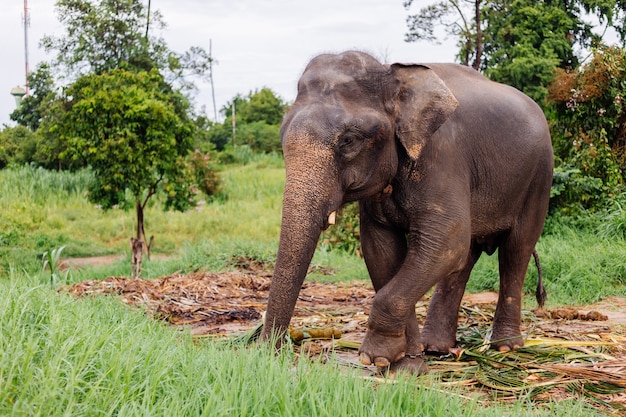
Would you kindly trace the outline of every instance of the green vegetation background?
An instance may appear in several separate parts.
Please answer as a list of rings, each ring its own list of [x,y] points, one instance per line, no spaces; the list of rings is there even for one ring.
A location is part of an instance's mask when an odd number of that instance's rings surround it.
[[[400,380],[393,384],[379,384],[319,363],[311,363],[286,350],[277,356],[263,346],[243,347],[218,341],[194,342],[187,332],[171,329],[112,297],[93,297],[78,300],[56,290],[62,284],[131,273],[128,238],[133,229],[133,214],[114,209],[106,212],[86,200],[85,190],[91,174],[86,170],[68,174],[24,166],[0,170],[0,264],[0,415],[30,416],[93,415],[139,416],[262,415],[378,416],[413,415],[446,416],[554,416],[602,415],[579,401],[561,401],[538,406],[521,396],[515,403],[485,407],[430,378]],[[280,155],[254,155],[243,149],[235,155],[235,162],[222,168],[223,192],[188,212],[164,212],[158,203],[148,209],[145,226],[155,235],[154,257],[144,265],[146,279],[180,271],[233,269],[236,257],[244,256],[272,264],[277,249],[284,170]],[[575,219],[551,218],[539,244],[550,305],[592,302],[610,295],[625,294],[624,258],[626,245],[621,229],[623,214],[611,220],[608,214]],[[350,230],[349,208],[334,235],[324,234],[312,263],[335,270],[334,276],[311,275],[308,279],[347,280],[368,278],[363,262],[347,248],[331,249],[333,237]],[[44,270],[43,252],[57,250],[64,244],[63,256],[120,255],[112,265],[66,271]],[[483,257],[470,281],[469,291],[497,290],[497,257]],[[532,293],[537,273],[531,265],[527,282],[527,306],[533,307]]]

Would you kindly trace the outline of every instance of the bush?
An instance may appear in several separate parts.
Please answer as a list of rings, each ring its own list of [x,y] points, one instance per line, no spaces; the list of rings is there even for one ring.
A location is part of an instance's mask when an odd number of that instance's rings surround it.
[[[21,165],[32,161],[36,151],[37,147],[38,138],[37,134],[25,127],[21,126],[15,127],[5,127],[0,133],[0,169],[12,164],[17,165]]]
[[[214,167],[211,160],[211,155],[197,150],[191,154],[190,161],[194,174],[195,172],[196,183],[201,191],[203,191],[208,197],[215,195],[221,191],[221,180]]]
[[[360,257],[361,256],[360,239],[359,206],[357,202],[345,205],[337,214],[337,221],[335,225],[331,225],[327,230],[322,233],[321,240],[322,246],[332,250],[339,250],[351,254],[355,254]]]
[[[623,110],[623,98],[626,94],[626,51],[620,48],[603,46],[595,51],[592,61],[577,71],[557,69],[556,77],[550,88],[549,100],[553,106],[552,136],[557,161],[562,161],[562,173],[571,172],[570,178],[577,180],[569,185],[580,187],[570,192],[569,198],[563,198],[559,203],[563,205],[582,204],[586,206],[596,206],[604,200],[600,198],[589,198],[589,191],[601,193],[606,197],[621,191],[626,181],[622,168],[626,162],[626,114]]]

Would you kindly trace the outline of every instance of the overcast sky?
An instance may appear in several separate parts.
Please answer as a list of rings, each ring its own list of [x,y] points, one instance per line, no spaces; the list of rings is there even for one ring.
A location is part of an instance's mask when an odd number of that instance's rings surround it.
[[[452,40],[440,45],[424,43],[405,43],[404,38],[407,12],[403,6],[403,0],[151,0],[152,8],[160,10],[167,25],[162,35],[171,50],[181,53],[193,46],[199,46],[209,50],[209,40],[212,40],[214,58],[219,62],[214,68],[214,85],[218,111],[238,93],[246,94],[253,90],[268,86],[286,101],[294,101],[297,81],[308,60],[321,52],[339,52],[349,49],[365,50],[388,62],[410,62],[453,61],[455,53]],[[25,0],[2,0],[0,7],[1,64],[0,69],[0,124],[14,125],[9,116],[16,104],[9,90],[18,85],[24,86],[25,72],[23,12]],[[31,70],[35,68],[38,62],[51,60],[38,45],[43,35],[63,35],[54,7],[55,0],[29,0],[30,25],[28,33],[29,61]],[[208,83],[199,85],[200,90],[194,101],[198,109],[204,104],[208,116],[213,117],[213,107]]]

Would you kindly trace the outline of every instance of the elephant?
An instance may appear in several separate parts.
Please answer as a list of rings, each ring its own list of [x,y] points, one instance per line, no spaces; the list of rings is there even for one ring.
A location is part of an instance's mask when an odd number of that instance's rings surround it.
[[[544,114],[535,102],[513,87],[491,81],[469,67],[448,63],[418,64],[383,64],[365,52],[348,51],[337,54],[322,54],[310,60],[298,82],[296,99],[284,117],[280,131],[286,174],[279,243],[261,339],[281,344],[281,337],[286,331],[321,232],[329,226],[329,219],[343,204],[358,200],[362,254],[375,291],[368,320],[368,328],[358,354],[362,363],[393,371],[404,370],[418,374],[427,372],[423,352],[447,352],[455,346],[459,307],[471,270],[483,252],[492,255],[497,249],[500,280],[499,294],[492,328],[491,347],[505,352],[524,345],[520,329],[523,284],[531,255],[542,232],[548,208],[554,160],[549,130]],[[415,304],[435,285],[421,334],[415,312]]]

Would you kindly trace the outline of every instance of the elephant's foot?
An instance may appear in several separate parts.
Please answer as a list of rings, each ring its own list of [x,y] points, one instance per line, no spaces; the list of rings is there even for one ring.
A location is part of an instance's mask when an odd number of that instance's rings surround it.
[[[503,328],[501,329],[494,326],[494,330],[490,339],[492,341],[491,346],[492,349],[495,349],[501,352],[506,352],[520,348],[524,346],[524,340],[519,329],[507,328]]]
[[[369,329],[366,334],[363,342],[359,350],[359,358],[361,363],[368,366],[372,364],[380,368],[390,367],[394,363],[399,361],[405,356],[407,343],[404,331],[396,333],[384,333]]]
[[[447,353],[456,346],[456,331],[449,332],[445,332],[440,329],[435,328],[427,324],[423,326],[421,337],[421,344],[423,352],[443,353]]]

